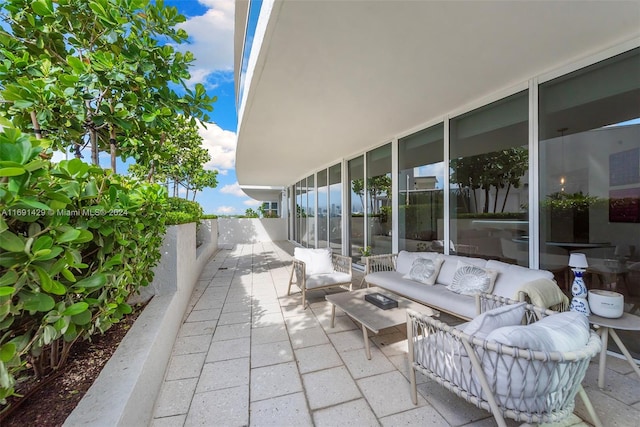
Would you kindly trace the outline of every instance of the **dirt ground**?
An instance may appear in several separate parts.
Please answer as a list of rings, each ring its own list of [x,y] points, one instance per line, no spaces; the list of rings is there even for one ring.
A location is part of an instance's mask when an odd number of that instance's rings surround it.
[[[138,308],[120,322],[112,326],[105,334],[94,337],[92,342],[77,343],[72,350],[68,363],[59,371],[45,378],[37,379],[30,377],[20,381],[16,389],[18,394],[25,397],[19,398],[13,397],[8,399],[11,406],[0,415],[0,426],[7,427],[40,426],[38,427],[61,426],[96,379],[104,366],[116,350],[119,344],[142,310]]]

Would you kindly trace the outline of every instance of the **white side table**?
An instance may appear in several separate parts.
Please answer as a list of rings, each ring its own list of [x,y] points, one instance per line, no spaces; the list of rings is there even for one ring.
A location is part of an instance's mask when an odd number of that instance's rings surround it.
[[[640,376],[640,369],[633,359],[631,355],[618,336],[615,330],[621,330],[640,331],[640,316],[633,315],[625,312],[620,318],[606,318],[595,315],[588,316],[589,322],[598,328],[597,332],[601,336],[602,344],[602,349],[600,355],[598,383],[599,388],[604,388],[604,381],[606,365],[606,356],[609,334],[611,336],[636,373]]]

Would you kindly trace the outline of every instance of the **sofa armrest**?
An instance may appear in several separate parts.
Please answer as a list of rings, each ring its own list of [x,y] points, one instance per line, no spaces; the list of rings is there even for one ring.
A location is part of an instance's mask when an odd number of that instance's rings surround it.
[[[396,271],[396,262],[397,254],[382,254],[380,255],[374,255],[365,257],[365,275],[376,272],[381,271]]]
[[[345,273],[352,275],[352,261],[351,257],[341,255],[337,254],[333,254],[333,266],[335,271]]]

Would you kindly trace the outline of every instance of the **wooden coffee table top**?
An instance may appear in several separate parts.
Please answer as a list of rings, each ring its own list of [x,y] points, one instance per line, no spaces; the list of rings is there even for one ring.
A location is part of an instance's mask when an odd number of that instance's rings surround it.
[[[338,293],[326,296],[326,300],[342,310],[348,315],[371,331],[377,333],[382,329],[400,325],[406,323],[406,309],[408,308],[426,315],[435,317],[439,316],[439,312],[424,305],[420,304],[378,287],[372,287],[370,288],[347,292]],[[364,295],[377,292],[398,301],[398,307],[390,309],[384,310],[365,300]]]

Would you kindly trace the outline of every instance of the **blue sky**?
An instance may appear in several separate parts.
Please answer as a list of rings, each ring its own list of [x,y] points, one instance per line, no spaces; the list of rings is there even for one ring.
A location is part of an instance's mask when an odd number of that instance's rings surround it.
[[[235,172],[235,152],[237,137],[237,118],[235,100],[233,74],[233,58],[234,0],[165,0],[165,6],[175,6],[187,19],[181,26],[190,36],[189,45],[181,46],[179,50],[188,50],[194,53],[196,60],[191,71],[190,85],[197,83],[204,84],[209,95],[218,97],[211,115],[212,124],[208,124],[206,129],[200,129],[204,147],[208,149],[213,160],[205,166],[209,169],[218,170],[218,186],[214,189],[207,189],[197,195],[196,199],[202,206],[205,213],[222,214],[243,214],[247,208],[256,208],[261,203],[247,197],[239,188]]]

